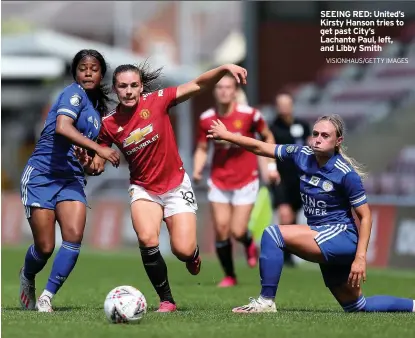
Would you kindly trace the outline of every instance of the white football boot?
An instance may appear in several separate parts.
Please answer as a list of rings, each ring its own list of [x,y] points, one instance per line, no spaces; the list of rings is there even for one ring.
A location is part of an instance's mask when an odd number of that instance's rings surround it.
[[[24,269],[24,266],[20,271],[19,276],[20,280],[20,284],[19,299],[22,309],[27,310],[35,310],[36,306],[35,284],[35,280],[29,280],[25,277],[23,273]]]
[[[50,297],[49,297],[45,295],[41,295],[38,300],[36,305],[38,312],[53,312],[51,301]]]
[[[249,304],[234,308],[231,312],[238,313],[273,313],[277,312],[275,302],[271,300],[264,299],[260,297],[258,299],[252,298],[248,298],[250,299],[250,303]]]

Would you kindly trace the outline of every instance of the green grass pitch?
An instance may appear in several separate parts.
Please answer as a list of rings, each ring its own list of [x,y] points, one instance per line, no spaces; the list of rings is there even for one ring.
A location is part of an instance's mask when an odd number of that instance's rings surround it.
[[[345,314],[326,289],[322,281],[319,270],[308,266],[295,269],[284,269],[277,297],[278,314],[237,315],[231,312],[232,307],[247,303],[250,296],[257,296],[259,291],[258,269],[249,269],[243,260],[236,263],[240,285],[231,289],[217,289],[216,284],[222,277],[217,261],[212,257],[204,259],[200,275],[192,276],[186,271],[184,264],[174,259],[167,259],[172,290],[180,311],[170,314],[154,313],[158,300],[144,272],[138,250],[120,253],[95,253],[84,249],[74,271],[54,301],[55,312],[51,314],[21,311],[18,302],[18,272],[24,258],[25,248],[2,248],[2,336],[7,338],[18,337],[64,338],[127,337],[167,337],[171,338],[196,337],[232,338],[237,337],[315,338],[398,337],[408,338],[415,337],[415,314]],[[131,285],[140,289],[148,299],[149,311],[140,325],[114,325],[107,322],[103,310],[103,302],[107,292],[117,285]],[[365,288],[365,295],[384,294],[415,298],[415,272],[370,270]],[[41,292],[49,273],[52,261],[37,278],[37,293]]]

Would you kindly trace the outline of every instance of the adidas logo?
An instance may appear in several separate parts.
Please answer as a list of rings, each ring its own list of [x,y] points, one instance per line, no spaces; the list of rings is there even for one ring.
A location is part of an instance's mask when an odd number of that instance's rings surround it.
[[[123,131],[123,128],[120,126],[117,131],[117,133]]]

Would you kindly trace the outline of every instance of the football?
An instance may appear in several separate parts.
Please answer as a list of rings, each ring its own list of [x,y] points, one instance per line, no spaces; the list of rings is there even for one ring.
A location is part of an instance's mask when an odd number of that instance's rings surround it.
[[[143,294],[137,289],[131,286],[118,286],[110,291],[106,297],[104,304],[105,315],[110,322],[115,324],[126,323],[140,323],[147,311],[147,303]]]

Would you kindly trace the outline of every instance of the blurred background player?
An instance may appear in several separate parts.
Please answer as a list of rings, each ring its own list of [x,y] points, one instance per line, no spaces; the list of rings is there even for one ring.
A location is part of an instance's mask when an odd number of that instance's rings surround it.
[[[365,298],[362,293],[361,284],[366,281],[366,257],[372,226],[372,218],[362,180],[366,175],[358,162],[348,156],[342,147],[345,129],[343,120],[337,115],[319,117],[313,128],[311,147],[293,144],[285,145],[272,145],[227,131],[225,125],[218,121],[213,121],[209,137],[234,143],[258,155],[294,162],[301,181],[300,191],[304,202],[304,209],[308,225],[272,225],[266,228],[261,239],[260,272],[262,289],[258,299],[251,298],[250,303],[233,309],[237,313],[276,312],[275,298],[283,266],[283,251],[288,250],[309,261],[319,263],[325,284],[346,312],[415,312],[415,300],[388,296],[376,296]],[[360,224],[358,229],[352,214],[352,208],[358,217]]]
[[[184,169],[178,150],[169,116],[169,109],[174,106],[189,99],[204,90],[211,89],[225,74],[230,73],[234,81],[246,83],[246,70],[236,65],[224,65],[204,73],[192,81],[178,86],[152,91],[152,86],[159,76],[161,70],[149,71],[146,64],[137,67],[132,65],[122,65],[116,68],[113,77],[113,85],[120,104],[103,119],[99,143],[110,148],[114,143],[121,150],[129,164],[130,174],[130,189],[132,222],[138,238],[142,258],[147,275],[160,298],[159,312],[174,312],[177,308],[169,285],[166,264],[159,250],[159,239],[161,223],[163,218],[169,231],[172,252],[177,258],[186,263],[187,268],[192,275],[199,274],[201,262],[196,235],[196,216],[197,204],[190,180]],[[95,157],[96,174],[103,172],[105,160]]]
[[[300,181],[296,171],[295,164],[290,161],[282,161],[277,157],[277,169],[279,174],[279,178],[278,182],[269,184],[269,188],[273,206],[276,215],[274,217],[278,216],[279,224],[284,225],[297,223],[297,212],[302,208],[302,203],[300,193]],[[280,93],[276,95],[275,102],[276,118],[270,126],[270,129],[274,137],[276,144],[288,144],[307,145],[311,136],[309,124],[306,122],[293,116],[293,97],[288,93]],[[284,255],[284,263],[288,266],[294,266],[294,261],[291,253],[285,250]]]
[[[224,279],[219,283],[218,287],[230,287],[236,285],[237,281],[233,261],[231,236],[244,245],[247,261],[250,267],[256,266],[258,257],[255,243],[248,229],[250,215],[257,197],[259,186],[257,156],[239,147],[226,142],[215,141],[214,146],[214,152],[210,177],[208,181],[209,189],[208,196],[215,229],[216,243],[216,252],[225,274]],[[213,120],[219,119],[234,133],[253,137],[257,132],[267,143],[273,143],[274,139],[263,118],[259,111],[245,104],[237,103],[238,99],[243,101],[244,97],[233,75],[227,73],[216,85],[214,91],[216,106],[200,114],[198,142],[194,157],[194,169],[193,178],[196,183],[202,179],[202,172],[208,158],[208,141],[206,137]],[[275,179],[276,171],[275,162],[272,161],[274,165],[269,173],[271,180]]]
[[[80,50],[73,59],[71,71],[75,82],[64,89],[49,112],[39,140],[23,172],[21,179],[21,197],[32,232],[34,243],[27,251],[23,268],[20,272],[20,283],[19,300],[23,309],[34,310],[36,305],[35,284],[35,277],[43,268],[54,251],[55,243],[55,221],[60,225],[63,242],[55,258],[49,278],[45,289],[38,299],[37,306],[39,312],[52,312],[51,300],[61,287],[73,269],[78,259],[86,221],[86,197],[84,191],[85,186],[83,165],[78,161],[74,145],[95,152],[118,167],[119,162],[119,154],[110,148],[102,147],[93,141],[97,139],[101,125],[101,116],[107,110],[108,90],[100,84],[107,70],[105,59],[96,50]]]

